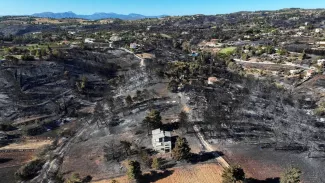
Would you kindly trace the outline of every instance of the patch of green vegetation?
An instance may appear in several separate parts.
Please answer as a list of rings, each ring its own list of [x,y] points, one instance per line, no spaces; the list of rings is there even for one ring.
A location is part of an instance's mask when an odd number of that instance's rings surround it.
[[[221,49],[219,53],[224,54],[228,54],[226,55],[233,54],[236,50],[238,48],[235,47],[229,47]]]
[[[325,102],[323,102],[315,109],[314,110],[314,114],[319,115],[317,116],[321,116],[325,115]]]

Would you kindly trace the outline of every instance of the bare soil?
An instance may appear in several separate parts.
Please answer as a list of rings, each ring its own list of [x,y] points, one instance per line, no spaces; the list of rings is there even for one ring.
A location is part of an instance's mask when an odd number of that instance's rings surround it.
[[[222,181],[221,175],[222,173],[222,167],[219,166],[213,163],[209,164],[202,164],[182,167],[169,169],[165,172],[146,173],[144,177],[149,179],[144,180],[145,182],[166,183],[221,183]],[[121,183],[129,183],[129,181],[126,176],[125,176],[114,179]],[[109,180],[104,180],[93,182],[96,183],[110,183],[111,179]]]

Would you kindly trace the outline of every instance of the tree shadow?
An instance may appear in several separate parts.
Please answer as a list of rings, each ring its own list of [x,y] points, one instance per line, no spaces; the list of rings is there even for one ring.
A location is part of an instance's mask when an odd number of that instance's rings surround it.
[[[172,161],[169,161],[163,158],[160,158],[160,159],[162,166],[162,170],[165,170],[173,167],[177,165],[177,163]]]
[[[280,183],[280,178],[278,177],[276,178],[268,178],[264,180],[260,180],[252,178],[250,178],[246,179],[247,183]]]
[[[179,122],[172,122],[174,123],[169,123],[163,124],[162,129],[165,131],[171,131],[179,129]]]
[[[141,179],[141,183],[148,183],[155,182],[159,180],[167,177],[173,174],[174,171],[172,170],[166,170],[162,172],[152,171],[149,173],[142,175]]]
[[[6,163],[13,160],[12,158],[0,158],[0,164],[5,163]]]
[[[211,152],[201,152],[198,154],[191,154],[191,156],[188,161],[193,164],[196,164],[197,163],[209,161],[209,160],[214,159],[220,156],[221,156],[225,155],[221,152],[215,151]]]

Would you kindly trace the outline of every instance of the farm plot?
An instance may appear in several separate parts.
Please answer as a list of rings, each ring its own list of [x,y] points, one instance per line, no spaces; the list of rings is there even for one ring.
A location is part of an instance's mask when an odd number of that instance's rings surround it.
[[[146,179],[147,177],[149,178],[143,182],[169,183],[221,183],[222,181],[221,175],[222,173],[222,167],[221,167],[216,164],[212,163],[213,164],[207,164],[191,165],[183,167],[175,168],[167,170],[165,173],[160,172],[156,173],[155,172],[155,176],[151,176],[150,173],[146,174],[145,175]],[[121,183],[129,183],[128,179],[124,175],[124,177],[114,179]],[[110,183],[111,180],[101,180],[103,181],[98,181],[94,183]],[[156,177],[160,177],[159,181]],[[151,180],[150,177],[154,177]]]

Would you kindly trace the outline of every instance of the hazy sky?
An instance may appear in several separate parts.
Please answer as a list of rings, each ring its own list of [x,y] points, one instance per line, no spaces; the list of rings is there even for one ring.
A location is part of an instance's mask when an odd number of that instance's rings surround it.
[[[273,10],[285,8],[299,7],[300,8],[325,8],[325,0],[0,0],[0,15],[19,15],[36,13],[48,11],[55,12],[59,12],[72,11],[78,14],[91,14],[97,12],[112,12],[125,14],[136,13],[147,15],[160,15],[164,14],[171,15],[202,14],[218,14],[249,10]]]

